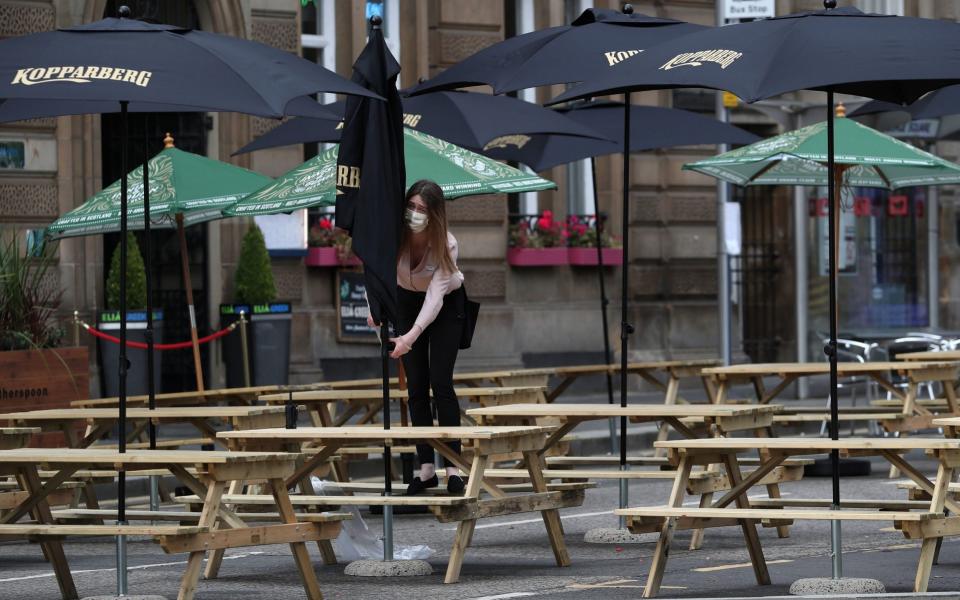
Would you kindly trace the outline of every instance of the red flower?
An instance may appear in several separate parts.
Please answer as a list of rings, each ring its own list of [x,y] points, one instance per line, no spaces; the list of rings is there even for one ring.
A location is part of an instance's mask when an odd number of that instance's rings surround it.
[[[333,230],[333,225],[332,220],[327,217],[323,217],[325,218],[320,219],[318,223],[319,227],[324,230]]]

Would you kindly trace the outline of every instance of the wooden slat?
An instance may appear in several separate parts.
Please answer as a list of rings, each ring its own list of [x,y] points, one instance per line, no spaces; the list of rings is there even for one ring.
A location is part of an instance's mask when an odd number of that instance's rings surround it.
[[[160,537],[160,546],[168,553],[197,552],[222,549],[285,543],[315,541],[335,538],[340,532],[340,521],[330,521],[328,522],[309,522],[247,527],[235,529],[223,529],[189,535],[182,534]]]
[[[657,447],[692,450],[743,451],[760,449],[820,452],[828,452],[834,449],[878,451],[885,450],[897,451],[902,450],[960,450],[960,440],[953,440],[912,437],[908,438],[844,438],[836,441],[823,438],[781,437],[779,438],[714,438],[690,440],[675,440],[654,443]]]
[[[276,428],[242,431],[230,431],[218,433],[218,438],[233,439],[262,439],[311,441],[316,440],[348,440],[360,443],[376,440],[431,440],[463,439],[484,440],[505,439],[513,437],[549,432],[551,428],[530,426],[425,427],[396,427],[386,430],[378,426],[346,426],[344,427],[302,427],[295,429]]]
[[[105,536],[128,535],[190,535],[204,532],[206,529],[201,527],[152,525],[75,525],[57,524],[53,525],[37,524],[1,524],[0,529],[0,536],[8,535],[23,536]]]
[[[534,404],[513,404],[470,409],[466,411],[468,416],[511,417],[590,417],[600,418],[624,416],[635,418],[647,418],[651,420],[661,420],[665,418],[702,417],[726,417],[762,414],[777,412],[783,407],[772,405],[763,406],[751,405],[665,405],[659,404],[622,406],[606,404]]]
[[[637,507],[614,510],[615,514],[628,517],[703,518],[723,518],[761,520],[766,519],[819,520],[922,521],[943,518],[943,513],[892,511],[830,510],[765,509],[761,508],[721,508],[677,507],[658,506],[656,507]]]
[[[294,460],[295,455],[273,452],[186,451],[180,450],[133,450],[123,453],[112,450],[103,450],[92,448],[77,449],[49,448],[23,448],[10,450],[0,451],[0,464],[7,463],[115,465],[156,465],[160,467],[169,464],[191,465],[200,464],[238,464],[273,461],[283,461]]]

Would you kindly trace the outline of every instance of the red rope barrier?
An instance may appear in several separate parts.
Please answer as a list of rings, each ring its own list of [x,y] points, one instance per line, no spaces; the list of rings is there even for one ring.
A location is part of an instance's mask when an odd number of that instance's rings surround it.
[[[207,343],[229,334],[236,328],[239,322],[238,321],[221,330],[204,337],[198,339],[198,344],[202,344]],[[117,344],[120,344],[120,339],[104,332],[100,331],[81,320],[81,325],[94,336]],[[183,342],[154,344],[154,349],[159,350],[169,350],[190,348],[192,345],[192,341],[185,341]],[[142,342],[128,341],[126,343],[127,347],[141,349],[147,349],[147,344]]]

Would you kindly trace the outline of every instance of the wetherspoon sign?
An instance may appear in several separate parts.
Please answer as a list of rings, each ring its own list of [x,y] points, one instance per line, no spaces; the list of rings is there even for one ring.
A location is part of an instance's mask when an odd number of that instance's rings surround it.
[[[775,0],[721,0],[723,3],[723,11],[724,19],[731,20],[768,18],[775,16]]]

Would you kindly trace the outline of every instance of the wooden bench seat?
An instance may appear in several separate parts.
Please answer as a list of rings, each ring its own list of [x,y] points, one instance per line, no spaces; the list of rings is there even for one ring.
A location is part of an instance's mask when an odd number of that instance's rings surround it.
[[[173,511],[127,510],[125,514],[129,521],[172,521],[194,523],[200,519],[200,512]],[[96,509],[68,509],[51,511],[54,519],[58,521],[66,521],[110,518],[116,515],[116,510]],[[322,512],[324,513],[297,513],[297,520],[305,522],[330,522],[347,520],[352,517],[349,513]],[[236,512],[237,516],[242,519],[279,521],[282,517],[277,513],[252,513]]]
[[[216,439],[207,437],[198,437],[194,438],[175,439],[175,438],[156,440],[156,449],[177,449],[186,446],[199,446],[209,444],[216,444]],[[150,442],[129,442],[125,445],[127,449],[150,449]],[[90,447],[101,449],[118,449],[118,444],[96,444]]]
[[[585,457],[575,456],[546,457],[547,465],[551,467],[556,466],[575,465],[609,465],[614,466],[619,465],[620,460],[618,456],[589,456]],[[628,456],[626,461],[629,466],[658,466],[673,469],[667,457],[641,456]],[[784,460],[782,466],[802,466],[815,463],[814,459],[794,458]],[[741,457],[739,463],[746,466],[755,466],[761,463],[759,458]]]
[[[333,482],[335,486],[342,492],[383,493],[383,484],[375,482],[349,482],[345,483]],[[552,482],[546,484],[549,491],[558,491],[596,488],[596,483],[590,482]],[[534,491],[531,483],[514,483],[512,484],[501,484],[497,487],[504,492],[525,492]],[[446,492],[441,485],[437,487],[425,490],[426,495],[441,495]],[[402,482],[393,482],[393,489],[395,494],[399,490],[405,490],[407,485]]]
[[[354,496],[328,495],[290,495],[290,501],[295,506],[334,505],[357,505],[361,506],[372,505],[384,506],[389,505],[412,505],[449,506],[470,503],[471,499],[459,496],[434,496],[430,495],[416,496],[392,496],[358,495]],[[239,506],[252,505],[274,506],[273,496],[253,494],[235,495],[225,494],[222,501],[226,504]],[[203,499],[193,495],[173,497],[175,502],[191,505],[199,505],[203,503]]]
[[[106,536],[129,535],[163,536],[170,535],[191,535],[208,532],[208,528],[193,526],[159,525],[83,525],[77,524],[73,525],[25,523],[0,524],[0,536]]]
[[[741,519],[758,520],[850,520],[873,521],[912,521],[917,522],[945,518],[943,513],[899,511],[859,510],[823,510],[801,509],[755,508],[714,508],[653,506],[655,507],[635,507],[614,510],[615,514],[646,523],[653,521],[661,522],[668,518],[677,518],[680,525],[686,521],[690,528],[711,527],[710,520],[723,520],[722,526],[727,526],[730,521]]]
[[[874,508],[881,511],[900,511],[921,510],[929,507],[929,501],[905,500],[870,500],[852,499],[850,500],[841,500],[840,505],[841,509],[863,509]],[[750,498],[751,507],[760,508],[829,508],[832,504],[832,500],[827,498]]]
[[[906,415],[899,413],[849,412],[838,414],[838,420],[842,422],[871,421],[875,421],[886,420],[891,421],[905,418]],[[773,416],[773,421],[778,424],[791,423],[819,422],[828,421],[832,418],[828,412],[812,413],[786,414],[778,414]]]

